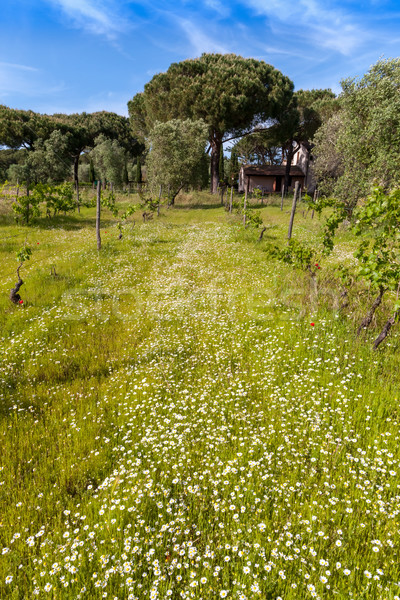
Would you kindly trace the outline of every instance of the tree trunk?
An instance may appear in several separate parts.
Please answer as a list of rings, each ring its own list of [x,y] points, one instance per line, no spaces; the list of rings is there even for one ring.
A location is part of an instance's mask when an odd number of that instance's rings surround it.
[[[385,292],[385,289],[381,287],[379,291],[379,294],[375,300],[369,312],[363,320],[360,325],[357,331],[357,335],[358,337],[361,333],[363,329],[367,329],[371,323],[375,313],[380,304],[381,304],[383,296]]]
[[[260,243],[262,239],[265,232],[267,228],[264,226],[260,233],[258,240]]]
[[[14,288],[10,290],[10,301],[15,304],[19,304],[21,300],[21,297],[19,293],[18,294],[19,290],[23,284],[23,280],[21,278],[19,274],[19,271],[23,263],[21,263],[18,268],[17,271],[18,281]]]
[[[384,340],[386,338],[395,322],[398,315],[398,311],[396,311],[388,320],[385,324],[380,334],[376,339],[373,346],[373,348],[375,351],[378,347]]]
[[[232,213],[233,196],[233,186],[231,186],[230,201],[229,208],[229,212]]]
[[[220,136],[214,135],[212,140],[210,144],[211,146],[211,164],[210,162],[211,177],[210,190],[212,194],[216,194],[218,192],[219,180],[219,165],[220,155],[222,143],[222,139]]]
[[[76,191],[76,200],[78,213],[80,213],[80,208],[79,187],[79,178],[78,173],[79,161],[80,155],[78,155],[74,157],[74,166],[73,164],[74,172],[74,183]]]
[[[159,192],[158,204],[157,209],[157,216],[160,216],[160,208],[162,192],[162,185],[160,185]]]
[[[289,147],[288,145],[285,170],[284,183],[284,195],[287,195],[288,193],[290,177],[290,171],[292,163],[294,153],[293,148],[293,142],[291,141]]]
[[[179,193],[182,189],[183,188],[183,184],[181,184],[177,191],[174,193],[173,194],[169,202],[170,207],[171,206],[174,205],[175,201],[175,199]]]
[[[101,202],[101,182],[102,181],[98,180],[97,187],[96,211],[96,230],[97,246],[97,250],[100,251],[101,247],[100,225]]]
[[[292,208],[289,226],[288,235],[288,240],[290,241],[292,234],[293,225],[296,208],[298,194],[299,192],[299,186],[300,186],[299,182],[295,182],[295,187],[293,199]]]

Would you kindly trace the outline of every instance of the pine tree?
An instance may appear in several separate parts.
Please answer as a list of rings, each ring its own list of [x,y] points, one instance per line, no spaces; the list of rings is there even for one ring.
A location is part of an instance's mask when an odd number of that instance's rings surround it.
[[[224,156],[223,145],[221,145],[219,161],[219,178],[221,182],[225,180],[224,158]]]
[[[144,92],[137,94],[128,104],[132,128],[137,135],[146,137],[156,121],[166,122],[172,119],[203,119],[209,128],[208,142],[211,150],[211,191],[216,194],[219,183],[219,162],[221,146],[224,142],[247,133],[260,123],[276,116],[290,101],[293,94],[293,83],[270,65],[255,59],[248,59],[232,54],[205,54],[200,57],[172,64],[166,72],[155,75],[150,82],[145,85]]]

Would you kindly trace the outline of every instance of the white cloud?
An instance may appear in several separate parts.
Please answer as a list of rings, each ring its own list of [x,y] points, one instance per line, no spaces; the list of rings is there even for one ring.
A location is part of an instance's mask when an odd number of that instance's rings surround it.
[[[0,69],[14,69],[33,72],[37,72],[38,70],[37,68],[25,65],[13,63],[4,62],[0,61]]]
[[[282,37],[288,36],[288,41],[302,38],[305,42],[309,40],[313,45],[333,50],[345,55],[350,55],[352,51],[370,36],[351,20],[349,16],[342,10],[337,8],[327,8],[318,0],[300,0],[291,3],[281,0],[242,0],[246,5],[256,11],[257,14],[268,17],[270,26],[275,32],[281,28]]]
[[[179,24],[189,40],[196,55],[199,56],[204,52],[209,53],[229,53],[229,50],[208,36],[196,25],[191,21],[187,19],[178,19]]]
[[[112,40],[116,39],[116,34],[127,29],[127,21],[122,18],[117,12],[116,7],[113,3],[93,0],[47,0],[52,4],[60,8],[71,20],[77,27],[85,29],[92,33],[100,35],[104,35],[107,39]]]
[[[224,17],[228,16],[230,12],[228,6],[224,5],[220,0],[204,0],[205,7],[206,6],[214,10],[221,16]]]

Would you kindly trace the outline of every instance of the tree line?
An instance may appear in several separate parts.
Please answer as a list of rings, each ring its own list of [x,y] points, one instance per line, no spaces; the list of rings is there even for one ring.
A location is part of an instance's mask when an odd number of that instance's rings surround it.
[[[378,61],[363,78],[342,80],[342,91],[337,97],[330,89],[294,90],[293,82],[272,66],[258,60],[245,58],[232,54],[204,54],[198,58],[171,64],[166,72],[155,75],[128,103],[129,118],[108,112],[45,115],[0,105],[0,178],[29,183],[59,183],[72,178],[79,199],[79,181],[108,180],[122,186],[130,181],[141,182],[144,164],[150,191],[157,196],[161,187],[173,199],[182,187],[209,187],[215,194],[221,184],[236,183],[240,164],[286,164],[284,188],[288,189],[292,160],[300,145],[304,145],[315,159],[314,172],[320,195],[337,197],[351,210],[361,198],[365,198],[375,182],[387,189],[398,184],[399,110],[400,59]],[[230,143],[231,160],[223,155]]]

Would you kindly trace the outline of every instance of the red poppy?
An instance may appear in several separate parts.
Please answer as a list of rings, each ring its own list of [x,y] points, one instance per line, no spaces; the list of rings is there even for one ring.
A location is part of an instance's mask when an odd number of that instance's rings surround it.
[[[37,242],[37,245],[39,245],[39,242]]]
[[[313,326],[316,324],[313,322],[311,322],[310,325]]]
[[[21,300],[23,299],[19,300],[19,304],[23,304],[23,300]]]

